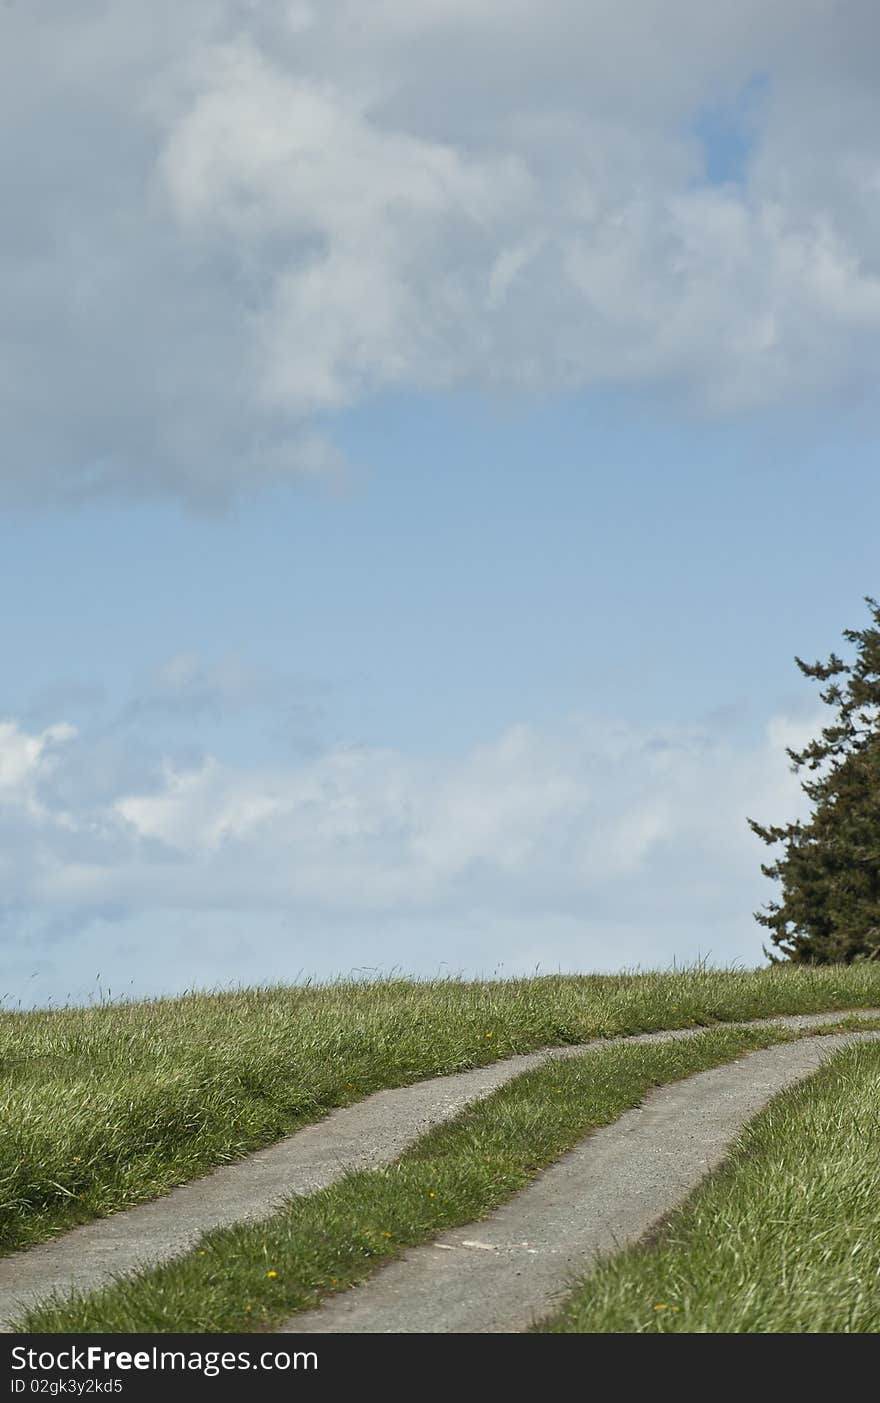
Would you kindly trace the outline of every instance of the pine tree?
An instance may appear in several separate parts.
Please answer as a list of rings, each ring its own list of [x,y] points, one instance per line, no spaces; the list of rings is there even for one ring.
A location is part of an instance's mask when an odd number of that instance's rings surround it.
[[[828,684],[820,694],[821,701],[836,711],[835,719],[800,752],[787,749],[794,773],[805,769],[816,777],[803,779],[800,785],[812,804],[812,815],[807,822],[796,821],[783,827],[761,825],[749,819],[750,828],[768,845],[783,844],[783,853],[772,863],[762,864],[762,873],[782,884],[782,901],[769,903],[754,918],[771,932],[771,942],[781,954],[765,951],[775,963],[784,958],[797,963],[821,964],[880,958],[880,604],[866,596],[872,623],[861,631],[845,630],[842,636],[856,648],[855,660],[849,665],[833,653],[826,663],[808,664],[796,657],[801,674]]]

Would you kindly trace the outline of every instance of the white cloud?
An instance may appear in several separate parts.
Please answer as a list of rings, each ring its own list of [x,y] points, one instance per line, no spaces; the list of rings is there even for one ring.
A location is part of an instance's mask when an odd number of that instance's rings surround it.
[[[255,248],[285,238],[291,254],[277,256],[267,298],[254,323],[256,393],[293,413],[349,406],[375,390],[475,383],[530,386],[536,392],[608,382],[676,381],[705,402],[725,410],[769,404],[844,376],[852,338],[880,332],[880,281],[862,267],[862,256],[824,204],[781,199],[772,178],[746,189],[701,185],[692,138],[626,116],[580,111],[511,111],[510,126],[479,151],[394,129],[373,110],[377,101],[285,69],[243,40],[202,59],[195,94],[167,134],[161,169],[176,216],[189,231]]]
[[[718,959],[761,952],[750,911],[772,894],[758,869],[764,850],[746,828],[745,814],[773,822],[802,811],[803,800],[783,749],[803,728],[778,716],[769,723],[765,739],[749,748],[706,728],[643,728],[577,716],[552,730],[519,725],[450,762],[416,760],[394,751],[332,749],[299,765],[242,768],[214,756],[186,766],[168,759],[97,796],[87,788],[80,800],[54,782],[57,767],[81,750],[72,772],[87,772],[91,741],[62,725],[32,736],[11,722],[0,730],[0,796],[11,991],[20,995],[44,953],[57,964],[39,987],[67,991],[86,943],[96,938],[118,986],[140,969],[138,988],[179,988],[193,951],[168,952],[166,965],[150,974],[147,950],[185,927],[202,955],[201,984],[243,977],[240,946],[249,952],[247,978],[344,971],[357,964],[430,973],[443,957],[471,971],[526,968],[539,950],[542,964],[617,967],[623,962],[661,963],[712,947]]]
[[[1,721],[0,726],[0,798],[5,793],[11,802],[25,795],[30,799],[34,780],[39,772],[51,769],[54,763],[54,749],[75,738],[76,729],[65,723],[59,723],[34,734],[27,733],[14,721]]]
[[[781,0],[772,7],[754,0],[634,0],[609,6],[604,0],[453,0],[268,4],[255,0],[196,0],[189,6],[84,3],[75,16],[57,0],[6,10],[1,98],[7,142],[0,159],[7,198],[0,242],[0,389],[9,445],[0,474],[7,495],[43,500],[112,492],[172,492],[202,504],[249,483],[339,470],[328,417],[380,391],[458,386],[549,393],[605,384],[657,387],[718,413],[829,395],[863,384],[880,338],[876,132],[880,107],[872,60],[880,25],[870,0]],[[757,78],[763,95],[753,107],[745,179],[720,185],[707,181],[695,121],[704,107],[727,108]]]

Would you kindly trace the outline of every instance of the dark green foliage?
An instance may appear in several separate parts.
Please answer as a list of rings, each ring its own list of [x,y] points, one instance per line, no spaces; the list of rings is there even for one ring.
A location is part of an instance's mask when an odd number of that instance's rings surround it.
[[[749,819],[751,829],[769,845],[783,844],[783,854],[773,863],[761,865],[765,875],[782,883],[782,901],[769,903],[755,918],[770,930],[772,942],[787,960],[809,964],[847,963],[880,957],[880,604],[867,597],[872,623],[861,631],[845,630],[843,637],[856,647],[855,662],[847,664],[833,653],[826,663],[807,664],[795,658],[803,675],[828,683],[819,698],[836,712],[834,720],[800,752],[788,750],[794,772],[805,769],[816,777],[802,779],[802,788],[813,805],[810,821],[765,827]]]

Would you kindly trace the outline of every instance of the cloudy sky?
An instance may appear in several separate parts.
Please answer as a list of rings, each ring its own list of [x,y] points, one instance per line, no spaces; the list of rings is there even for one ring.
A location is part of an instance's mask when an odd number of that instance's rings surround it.
[[[763,961],[753,910],[773,894],[745,816],[783,821],[800,808],[783,749],[816,729],[817,699],[791,658],[823,656],[866,619],[862,595],[879,592],[876,517],[880,316],[880,11],[865,0],[319,0],[6,0],[0,7],[0,408],[0,993],[10,1005],[374,970],[479,974],[670,965],[673,960]]]

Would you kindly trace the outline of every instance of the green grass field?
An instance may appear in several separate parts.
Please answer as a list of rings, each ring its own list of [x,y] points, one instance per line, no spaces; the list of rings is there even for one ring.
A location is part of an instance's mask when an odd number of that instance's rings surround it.
[[[843,968],[718,971],[696,969],[668,974],[550,977],[495,982],[393,981],[201,994],[175,999],[49,1011],[0,1013],[0,1252],[50,1237],[59,1230],[152,1197],[216,1165],[229,1161],[374,1090],[462,1069],[535,1048],[636,1032],[794,1013],[880,1005],[880,969],[867,964]]]
[[[548,1332],[575,1333],[878,1333],[880,1324],[880,1045],[862,1044],[838,1054],[810,1080],[775,1099],[747,1129],[733,1155],[668,1222],[652,1243],[617,1254],[586,1280],[557,1319],[542,1328]]]
[[[611,1121],[639,1102],[653,1086],[685,1077],[792,1036],[771,1026],[765,1029],[716,1029],[683,1041],[603,1047],[571,1060],[552,1062],[518,1078],[422,1138],[389,1168],[353,1173],[322,1191],[296,1198],[269,1220],[210,1232],[186,1255],[80,1300],[30,1312],[18,1326],[27,1333],[234,1332],[269,1329],[286,1316],[360,1280],[403,1249],[486,1215],[592,1130]]]

